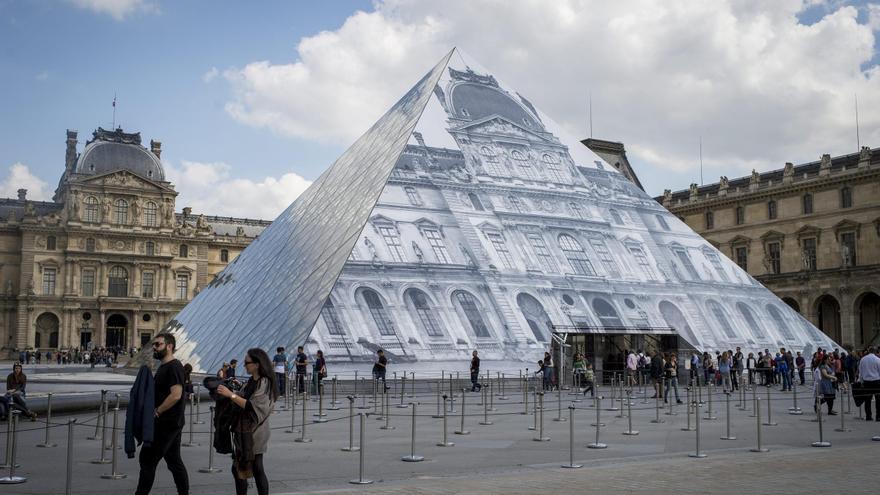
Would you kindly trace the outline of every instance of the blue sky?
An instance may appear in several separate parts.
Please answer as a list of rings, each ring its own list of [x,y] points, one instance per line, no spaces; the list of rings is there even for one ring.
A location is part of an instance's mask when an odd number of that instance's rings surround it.
[[[81,146],[97,126],[111,127],[113,94],[117,96],[116,124],[163,142],[163,158],[181,195],[178,208],[188,204],[203,212],[272,218],[450,47],[458,45],[574,134],[587,137],[587,95],[592,92],[595,136],[625,142],[631,162],[651,195],[666,188],[683,189],[699,178],[699,140],[702,135],[706,182],[783,166],[784,161],[806,162],[821,155],[856,152],[853,99],[859,95],[862,143],[880,147],[880,74],[877,51],[880,8],[870,2],[725,0],[706,3],[623,0],[616,2],[580,0],[502,2],[498,0],[423,2],[408,0],[307,2],[281,1],[259,3],[150,0],[0,0],[0,194],[10,196],[20,184],[47,198],[63,170],[65,129],[78,129]]]

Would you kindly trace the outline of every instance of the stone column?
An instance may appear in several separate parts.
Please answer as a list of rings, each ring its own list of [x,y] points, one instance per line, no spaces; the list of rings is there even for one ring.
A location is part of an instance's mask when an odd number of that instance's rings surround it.
[[[141,296],[141,292],[140,288],[141,284],[141,268],[140,263],[135,262],[133,265],[132,287],[129,296],[140,298]]]
[[[97,280],[96,281],[96,296],[106,296],[107,294],[106,272],[107,272],[106,266],[106,262],[101,262],[98,269],[96,276]]]
[[[97,337],[92,339],[93,345],[95,347],[103,347],[106,342],[106,311],[102,309],[99,312],[99,321],[96,327],[96,331]]]
[[[139,347],[139,343],[140,337],[138,328],[138,324],[140,316],[140,312],[137,309],[132,312],[132,334],[129,339],[129,347]]]

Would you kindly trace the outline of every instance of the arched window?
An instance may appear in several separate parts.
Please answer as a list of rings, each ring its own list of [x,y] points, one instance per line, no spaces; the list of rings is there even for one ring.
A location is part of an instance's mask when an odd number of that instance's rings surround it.
[[[157,213],[158,209],[157,204],[149,200],[144,207],[144,225],[148,227],[158,227],[157,218]]]
[[[187,258],[188,256],[188,246],[184,244],[183,244],[179,246],[179,257],[183,258]]]
[[[475,297],[471,294],[465,291],[456,291],[453,295],[453,302],[458,305],[465,317],[469,327],[476,338],[490,338],[491,336]]]
[[[813,195],[810,193],[804,193],[802,200],[803,214],[813,214]]]
[[[544,154],[542,157],[542,161],[545,166],[545,170],[550,180],[559,183],[565,183],[567,182],[560,166],[560,162],[558,158],[550,154]]]
[[[569,202],[569,208],[574,216],[578,219],[584,220],[586,217],[583,210],[578,204],[574,202]]]
[[[738,310],[743,317],[750,331],[755,338],[760,341],[766,341],[766,336],[763,327],[761,327],[752,310],[749,306],[742,302],[738,302],[736,306]]]
[[[95,252],[96,250],[96,242],[94,238],[87,238],[85,242],[85,248],[86,252]]]
[[[425,293],[417,289],[407,289],[406,296],[409,300],[426,334],[430,337],[443,337],[444,333],[438,316],[435,311],[431,306]]]
[[[737,339],[738,337],[731,324],[728,316],[726,312],[719,303],[713,300],[709,300],[706,304],[715,319],[720,326],[727,338],[732,339]]]
[[[796,340],[782,313],[777,307],[771,304],[765,305],[768,313],[779,331],[786,340],[791,341]]]
[[[99,207],[99,203],[98,199],[92,196],[90,196],[85,199],[85,217],[84,221],[90,223],[98,223],[99,221],[98,215]]]
[[[668,301],[661,301],[659,304],[659,309],[664,319],[669,326],[675,330],[690,344],[695,348],[699,348],[700,344],[697,340],[696,336],[689,324],[686,318],[679,308],[674,304]]]
[[[372,318],[381,336],[396,336],[394,325],[378,294],[373,289],[366,289],[362,291],[362,296],[366,304]]]
[[[548,342],[548,334],[552,332],[553,326],[549,317],[540,302],[532,296],[526,293],[522,293],[517,296],[517,303],[531,330],[534,336],[538,342]]]
[[[840,204],[841,208],[848,208],[852,207],[853,202],[852,189],[848,186],[844,186],[840,191]]]
[[[582,246],[575,238],[567,234],[561,234],[558,238],[558,242],[561,249],[568,260],[574,273],[578,275],[591,276],[595,276],[595,271]]]
[[[145,251],[147,256],[151,256],[155,255],[155,245],[153,241],[147,241],[145,244]]]
[[[520,175],[524,178],[532,180],[537,180],[540,178],[526,156],[521,152],[517,150],[512,150],[511,156]]]
[[[108,281],[108,296],[113,297],[128,297],[128,273],[126,269],[120,266],[114,266],[109,270]]]
[[[114,211],[115,215],[114,220],[115,224],[119,225],[123,225],[128,223],[128,202],[123,199],[117,199],[114,203]]]
[[[490,175],[499,176],[505,176],[506,174],[502,166],[499,164],[497,155],[493,149],[487,146],[482,146],[480,149],[480,153],[483,158],[485,172]]]
[[[618,211],[614,209],[610,209],[610,214],[612,218],[612,222],[617,225],[622,225],[623,221]]]
[[[220,261],[226,263],[228,263],[229,259],[229,251],[226,249],[222,249],[220,252]]]
[[[324,304],[321,313],[321,315],[328,329],[330,335],[339,335],[343,336],[346,334],[340,318],[336,309],[331,299],[328,297]]]
[[[603,327],[606,329],[619,329],[624,327],[623,323],[614,307],[610,303],[604,299],[598,297],[593,299],[592,306]]]
[[[478,211],[484,211],[485,209],[481,201],[478,196],[474,193],[470,193],[469,192],[468,197],[474,209]]]

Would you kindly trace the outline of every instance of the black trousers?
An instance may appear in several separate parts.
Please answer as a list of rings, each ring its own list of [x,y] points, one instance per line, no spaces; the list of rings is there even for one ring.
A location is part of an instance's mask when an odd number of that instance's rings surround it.
[[[296,375],[296,379],[297,383],[298,393],[304,393],[305,391],[305,372],[299,373],[301,372],[297,372]]]
[[[263,464],[263,454],[256,454],[252,464],[252,471],[254,476],[254,480],[258,495],[269,495],[269,484]],[[239,479],[235,472],[235,468],[233,466],[232,471],[234,478],[235,487],[236,491],[236,495],[246,495],[248,490],[248,484],[247,479]]]
[[[140,472],[135,495],[146,495],[150,493],[154,482],[157,467],[160,460],[164,459],[168,468],[171,472],[176,486],[178,495],[189,495],[189,483],[187,471],[181,457],[181,445],[182,427],[172,427],[156,424],[154,431],[154,442],[149,446],[142,447],[139,456]]]
[[[876,418],[880,419],[880,380],[875,381],[864,381],[863,384],[866,395],[864,405],[866,418],[869,419]],[[874,402],[874,410],[876,415],[872,417],[871,408],[872,397]]]
[[[482,386],[479,382],[479,371],[471,371],[470,374],[470,379],[472,384],[472,388],[471,391],[474,392],[477,390],[482,388]]]

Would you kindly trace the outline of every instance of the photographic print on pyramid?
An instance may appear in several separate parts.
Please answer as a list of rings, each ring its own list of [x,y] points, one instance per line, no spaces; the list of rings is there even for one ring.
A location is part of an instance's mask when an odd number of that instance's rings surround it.
[[[537,361],[550,346],[552,331],[562,329],[600,336],[677,334],[686,345],[700,350],[810,350],[836,344],[610,165],[536,109],[531,101],[455,48],[426,75],[172,321],[167,328],[179,334],[179,357],[208,372],[249,348],[306,345],[309,354],[321,348],[332,363],[370,361],[380,348],[396,361],[462,361],[475,349],[489,361]],[[640,344],[629,337],[626,345]]]

